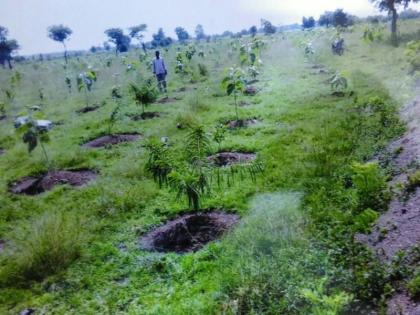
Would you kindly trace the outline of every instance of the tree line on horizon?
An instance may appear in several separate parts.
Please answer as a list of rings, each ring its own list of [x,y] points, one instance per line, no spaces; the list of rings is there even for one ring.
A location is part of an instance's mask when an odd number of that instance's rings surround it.
[[[145,38],[143,33],[147,31],[147,24],[140,24],[128,28],[128,34],[125,34],[123,29],[119,28],[109,28],[104,32],[109,39],[103,43],[103,47],[98,47],[92,46],[89,51],[94,52],[101,50],[111,51],[110,43],[114,44],[115,54],[128,51],[132,44],[132,40],[138,40],[138,47],[142,48],[146,53],[147,48],[167,47],[175,41],[170,37],[166,36],[162,28],[158,29],[157,33],[152,34],[152,40],[146,44],[143,40]],[[381,22],[391,22],[391,39],[394,44],[398,43],[397,32],[397,20],[399,16],[401,19],[420,18],[420,12],[408,8],[408,4],[419,2],[420,0],[369,0],[373,3],[383,12],[388,12],[388,17],[380,15],[366,18],[368,22],[376,23]],[[261,28],[254,25],[248,29],[244,29],[236,33],[230,31],[226,31],[219,35],[207,35],[202,25],[198,24],[195,29],[195,37],[192,37],[185,28],[179,26],[175,28],[175,32],[178,42],[185,43],[194,39],[198,41],[209,41],[213,39],[224,37],[229,37],[238,38],[247,35],[255,36],[258,33],[269,35],[277,32],[277,27],[267,20],[261,18]],[[342,9],[337,9],[334,11],[327,11],[320,16],[317,22],[313,16],[302,17],[302,29],[309,29],[317,26],[332,27],[347,27],[361,20],[355,16],[347,13]],[[13,55],[18,51],[20,47],[17,41],[9,38],[8,30],[5,26],[0,26],[0,63],[5,69],[6,65],[12,70],[12,65]],[[61,24],[50,26],[47,30],[48,37],[55,41],[59,42],[63,45],[65,62],[68,63],[68,55],[66,43],[69,39],[73,32],[69,27]],[[397,8],[403,7],[404,11],[398,14]]]

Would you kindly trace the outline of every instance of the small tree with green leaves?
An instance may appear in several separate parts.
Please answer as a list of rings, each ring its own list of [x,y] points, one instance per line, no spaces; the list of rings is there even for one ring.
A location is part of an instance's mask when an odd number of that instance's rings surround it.
[[[97,75],[95,71],[93,70],[88,70],[88,71],[80,73],[78,77],[77,78],[77,84],[78,92],[84,91],[85,95],[86,102],[86,106],[88,106],[89,102],[89,96],[88,96],[92,89],[93,85],[97,80]]]
[[[227,129],[225,125],[221,124],[219,124],[216,128],[213,134],[213,139],[218,145],[218,151],[220,151],[221,147],[221,143],[225,140],[226,136]]]
[[[142,44],[142,40],[144,37],[143,33],[146,31],[147,31],[147,25],[145,24],[141,24],[139,25],[133,26],[129,28],[129,36],[138,40],[139,44],[139,48]]]
[[[155,86],[152,84],[152,80],[150,79],[143,84],[139,86],[134,83],[129,84],[130,91],[137,105],[141,106],[142,108],[142,115],[144,116],[145,112],[145,108],[156,101],[157,99],[158,93]]]
[[[27,146],[28,152],[31,153],[39,144],[42,150],[47,167],[50,168],[50,162],[45,146],[50,140],[48,133],[48,128],[40,128],[38,125],[37,120],[33,119],[31,115],[29,115],[28,119],[22,124],[17,128],[18,134],[22,136],[22,140]]]
[[[111,112],[111,113],[108,119],[108,134],[112,134],[112,130],[119,117],[122,104],[122,99],[123,97],[120,86],[113,86],[111,90],[111,96],[116,105]]]
[[[240,94],[245,90],[246,86],[246,82],[245,75],[242,69],[237,67],[233,67],[228,70],[226,75],[222,81],[221,85],[228,95],[232,95],[234,99],[236,118],[239,122],[238,104],[237,99]]]
[[[161,188],[164,184],[168,184],[168,177],[171,172],[173,168],[173,159],[168,148],[166,144],[162,142],[155,139],[150,139],[146,142],[145,147],[149,154],[148,160],[145,166],[145,170],[152,174],[153,178],[159,185]]]

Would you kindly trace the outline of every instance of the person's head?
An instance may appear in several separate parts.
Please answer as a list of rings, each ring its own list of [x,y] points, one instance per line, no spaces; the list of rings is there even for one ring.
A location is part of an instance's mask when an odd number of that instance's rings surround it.
[[[159,59],[160,57],[160,53],[161,52],[157,51],[155,53],[156,58]]]

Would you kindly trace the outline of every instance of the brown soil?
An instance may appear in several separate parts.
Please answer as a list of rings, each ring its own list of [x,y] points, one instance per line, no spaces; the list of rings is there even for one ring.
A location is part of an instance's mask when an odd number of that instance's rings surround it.
[[[247,86],[245,89],[244,94],[246,95],[253,96],[257,94],[258,93],[258,89],[256,87],[252,86]]]
[[[161,114],[157,112],[143,112],[145,113],[132,115],[130,116],[132,120],[137,121],[151,119],[155,118],[160,117]]]
[[[247,119],[233,120],[227,122],[226,125],[229,129],[241,128],[246,127],[257,124],[259,122],[258,120],[254,118],[249,118],[251,119]]]
[[[182,99],[178,97],[172,97],[174,98],[168,97],[164,97],[166,98],[163,98],[157,101],[157,103],[161,104],[165,104],[177,102],[178,101]]]
[[[343,97],[345,96],[345,92],[340,91],[336,91],[330,94],[333,96],[338,97]]]
[[[411,300],[407,292],[396,292],[390,299],[387,303],[387,315],[420,315],[420,304],[415,302]]]
[[[87,106],[82,108],[78,110],[75,111],[80,114],[95,111],[98,109],[99,109],[100,106],[96,105],[92,106]]]
[[[151,231],[140,239],[140,247],[145,250],[163,252],[169,252],[184,253],[198,250],[208,243],[220,237],[226,231],[239,221],[239,217],[236,215],[223,213],[223,212],[213,211],[215,212],[187,214],[179,217]]]
[[[114,145],[125,142],[132,142],[138,140],[140,137],[140,135],[135,133],[131,133],[129,134],[123,134],[107,135],[99,137],[84,144],[83,147],[92,148],[99,148]]]
[[[250,153],[230,152],[222,152],[208,157],[208,160],[212,162],[215,165],[220,167],[234,165],[232,164],[247,163],[253,161],[256,157],[256,153]]]
[[[43,175],[35,177],[25,177],[10,185],[9,191],[15,194],[37,195],[49,190],[53,189],[56,185],[62,185],[66,184],[75,187],[80,187],[85,185],[90,181],[95,179],[97,174],[93,170],[78,170],[66,171],[68,170],[51,171]]]

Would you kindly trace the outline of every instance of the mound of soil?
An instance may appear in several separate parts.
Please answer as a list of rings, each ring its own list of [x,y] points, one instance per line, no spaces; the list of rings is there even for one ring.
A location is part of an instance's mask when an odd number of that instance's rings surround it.
[[[253,96],[257,94],[258,93],[258,89],[256,87],[252,86],[247,86],[245,89],[244,94],[246,95]]]
[[[333,96],[338,97],[343,97],[345,96],[345,92],[340,91],[336,91],[330,94]]]
[[[232,120],[227,122],[226,125],[229,129],[233,129],[246,127],[257,124],[259,122],[258,120],[254,118],[249,118],[251,119],[246,119]]]
[[[90,181],[96,178],[96,172],[89,170],[74,170],[70,171],[64,170],[60,170],[58,171],[51,171],[43,175],[36,177],[25,177],[10,185],[9,191],[15,194],[37,195],[50,190],[56,187],[54,186],[67,184],[77,188],[86,184]]]
[[[247,163],[252,161],[256,159],[256,154],[254,153],[250,153],[230,152],[222,152],[208,157],[208,160],[214,164],[215,165],[220,167],[227,166],[235,164],[243,163]]]
[[[131,133],[129,134],[124,134],[106,135],[99,137],[84,144],[83,147],[92,148],[99,148],[114,145],[125,142],[132,142],[138,140],[140,137],[140,135],[135,133]]]
[[[215,212],[187,214],[179,217],[151,231],[140,239],[140,247],[145,250],[163,252],[170,252],[183,253],[200,250],[206,244],[220,237],[226,231],[239,221],[239,216],[215,211]]]
[[[160,113],[156,112],[143,112],[145,113],[132,115],[130,116],[132,120],[137,121],[151,119],[155,118],[160,117]]]
[[[100,107],[99,105],[96,105],[92,106],[87,106],[82,108],[78,110],[75,111],[80,114],[95,111]]]
[[[175,92],[184,92],[188,89],[186,87],[182,87],[180,88]]]
[[[181,98],[176,97],[172,98],[170,97],[167,97],[163,98],[157,101],[157,103],[162,104],[174,103],[175,102],[181,100]]]

